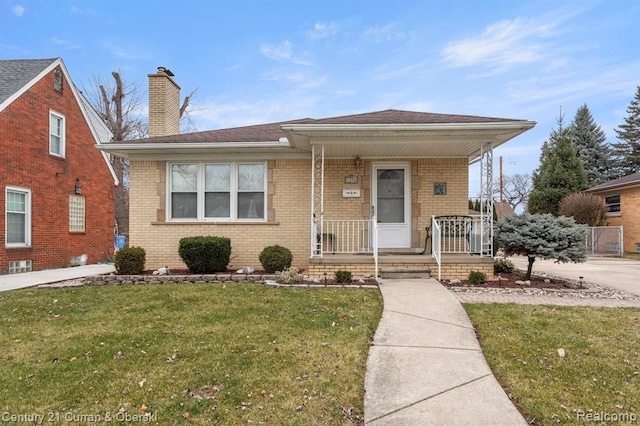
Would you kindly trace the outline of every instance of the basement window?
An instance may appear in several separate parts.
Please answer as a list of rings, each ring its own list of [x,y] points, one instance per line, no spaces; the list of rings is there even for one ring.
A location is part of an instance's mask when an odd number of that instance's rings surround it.
[[[9,273],[12,274],[18,273],[29,272],[32,270],[32,264],[31,260],[22,260],[18,261],[10,261],[9,264]]]

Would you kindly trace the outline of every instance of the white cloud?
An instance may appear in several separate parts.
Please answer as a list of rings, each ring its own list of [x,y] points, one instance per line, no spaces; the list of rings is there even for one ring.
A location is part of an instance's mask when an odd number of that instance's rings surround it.
[[[22,17],[25,11],[25,9],[22,5],[18,4],[16,4],[16,5],[12,7],[12,12],[18,17]]]
[[[315,102],[311,96],[302,96],[288,95],[285,100],[280,96],[255,102],[241,101],[229,102],[219,99],[208,100],[206,104],[200,105],[191,112],[190,116],[194,119],[199,130],[207,130],[221,128],[229,128],[296,119],[304,117],[312,110]]]
[[[408,65],[403,67],[399,67],[394,64],[385,64],[382,66],[378,67],[373,76],[374,79],[379,80],[384,80],[399,79],[408,78],[416,74],[416,71],[423,67],[427,64],[427,61],[417,63]]]
[[[549,101],[558,105],[569,100],[584,100],[606,95],[614,95],[623,96],[633,91],[637,84],[637,76],[640,71],[640,62],[636,61],[611,67],[597,67],[592,64],[579,67],[563,73],[556,73],[546,76],[537,76],[511,82],[508,86],[508,93],[510,98],[523,103],[534,103],[540,106]]]
[[[290,41],[286,40],[279,45],[267,44],[263,44],[261,50],[262,54],[268,58],[280,62],[288,62],[292,60],[293,56],[292,45]]]
[[[94,14],[94,13],[93,9],[87,7],[83,8],[76,6],[72,6],[70,10],[72,14],[85,15],[90,15]]]
[[[281,44],[277,45],[264,43],[261,48],[261,53],[268,58],[277,62],[288,63],[294,63],[300,65],[311,65],[310,61],[303,58],[299,55],[294,55],[292,42],[285,40]]]
[[[364,32],[365,39],[371,40],[376,42],[391,41],[396,41],[406,39],[408,34],[404,31],[396,29],[397,25],[393,23],[382,26],[375,26],[367,28]]]
[[[307,73],[300,71],[276,71],[263,74],[267,80],[284,81],[288,81],[294,83],[296,83],[298,88],[314,88],[322,86],[326,82],[327,78],[326,76],[316,76],[318,77],[311,76]]]
[[[103,43],[103,46],[114,56],[119,58],[128,60],[147,59],[151,59],[151,54],[140,49],[135,47],[122,45],[112,42],[108,41]]]
[[[307,31],[307,35],[309,38],[314,40],[327,38],[334,35],[338,33],[338,27],[334,22],[325,23],[317,22],[312,30]]]
[[[55,37],[51,39],[51,42],[56,45],[61,46],[66,49],[68,50],[72,50],[77,49],[83,47],[81,44],[74,43],[70,41],[61,39]]]
[[[506,20],[497,22],[486,27],[480,35],[453,41],[446,45],[442,51],[445,63],[455,68],[477,66],[483,66],[499,72],[520,64],[528,64],[538,62],[549,56],[549,41],[555,32],[555,24],[519,18],[510,21]]]

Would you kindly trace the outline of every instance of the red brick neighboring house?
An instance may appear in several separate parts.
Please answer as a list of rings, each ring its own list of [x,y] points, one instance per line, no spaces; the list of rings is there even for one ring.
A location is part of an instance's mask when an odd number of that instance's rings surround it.
[[[607,225],[614,226],[623,226],[623,238],[624,252],[628,252],[636,253],[640,252],[640,172],[637,172],[588,189],[582,192],[597,194],[603,197],[607,211]]]
[[[117,180],[106,156],[94,147],[111,140],[111,133],[72,81],[61,58],[26,60],[0,60],[0,205],[4,214],[0,223],[0,274],[57,268],[82,263],[97,263],[113,255],[114,197],[114,184]]]

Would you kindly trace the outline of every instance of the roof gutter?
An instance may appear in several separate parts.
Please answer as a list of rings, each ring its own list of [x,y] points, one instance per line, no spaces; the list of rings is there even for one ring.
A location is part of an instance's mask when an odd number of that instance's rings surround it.
[[[213,149],[244,148],[287,148],[291,147],[289,141],[283,138],[278,141],[252,142],[201,142],[179,143],[175,142],[159,143],[109,143],[96,145],[96,148],[106,152],[117,151],[152,151],[160,149],[180,150]]]
[[[400,131],[405,130],[409,131],[430,130],[478,130],[501,129],[529,129],[534,127],[536,122],[524,120],[500,122],[470,123],[430,123],[408,124],[285,124],[281,126],[284,131],[299,131],[316,132],[332,130],[385,131]]]

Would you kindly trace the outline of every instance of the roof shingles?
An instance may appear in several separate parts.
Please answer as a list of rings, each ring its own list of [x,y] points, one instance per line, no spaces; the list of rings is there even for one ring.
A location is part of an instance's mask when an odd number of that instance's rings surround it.
[[[584,191],[587,192],[598,192],[621,187],[636,185],[640,185],[640,172],[637,172],[602,184],[595,186]]]
[[[55,61],[59,58],[51,58],[49,59],[6,60],[0,60],[0,105],[17,92]]]
[[[113,143],[194,143],[239,142],[256,142],[277,141],[286,136],[281,127],[286,124],[315,125],[368,125],[411,124],[455,124],[490,123],[520,121],[512,119],[463,115],[442,114],[406,111],[390,109],[382,111],[318,119],[307,118],[288,121],[241,127],[214,130],[157,137],[142,139],[134,141],[122,141]]]

